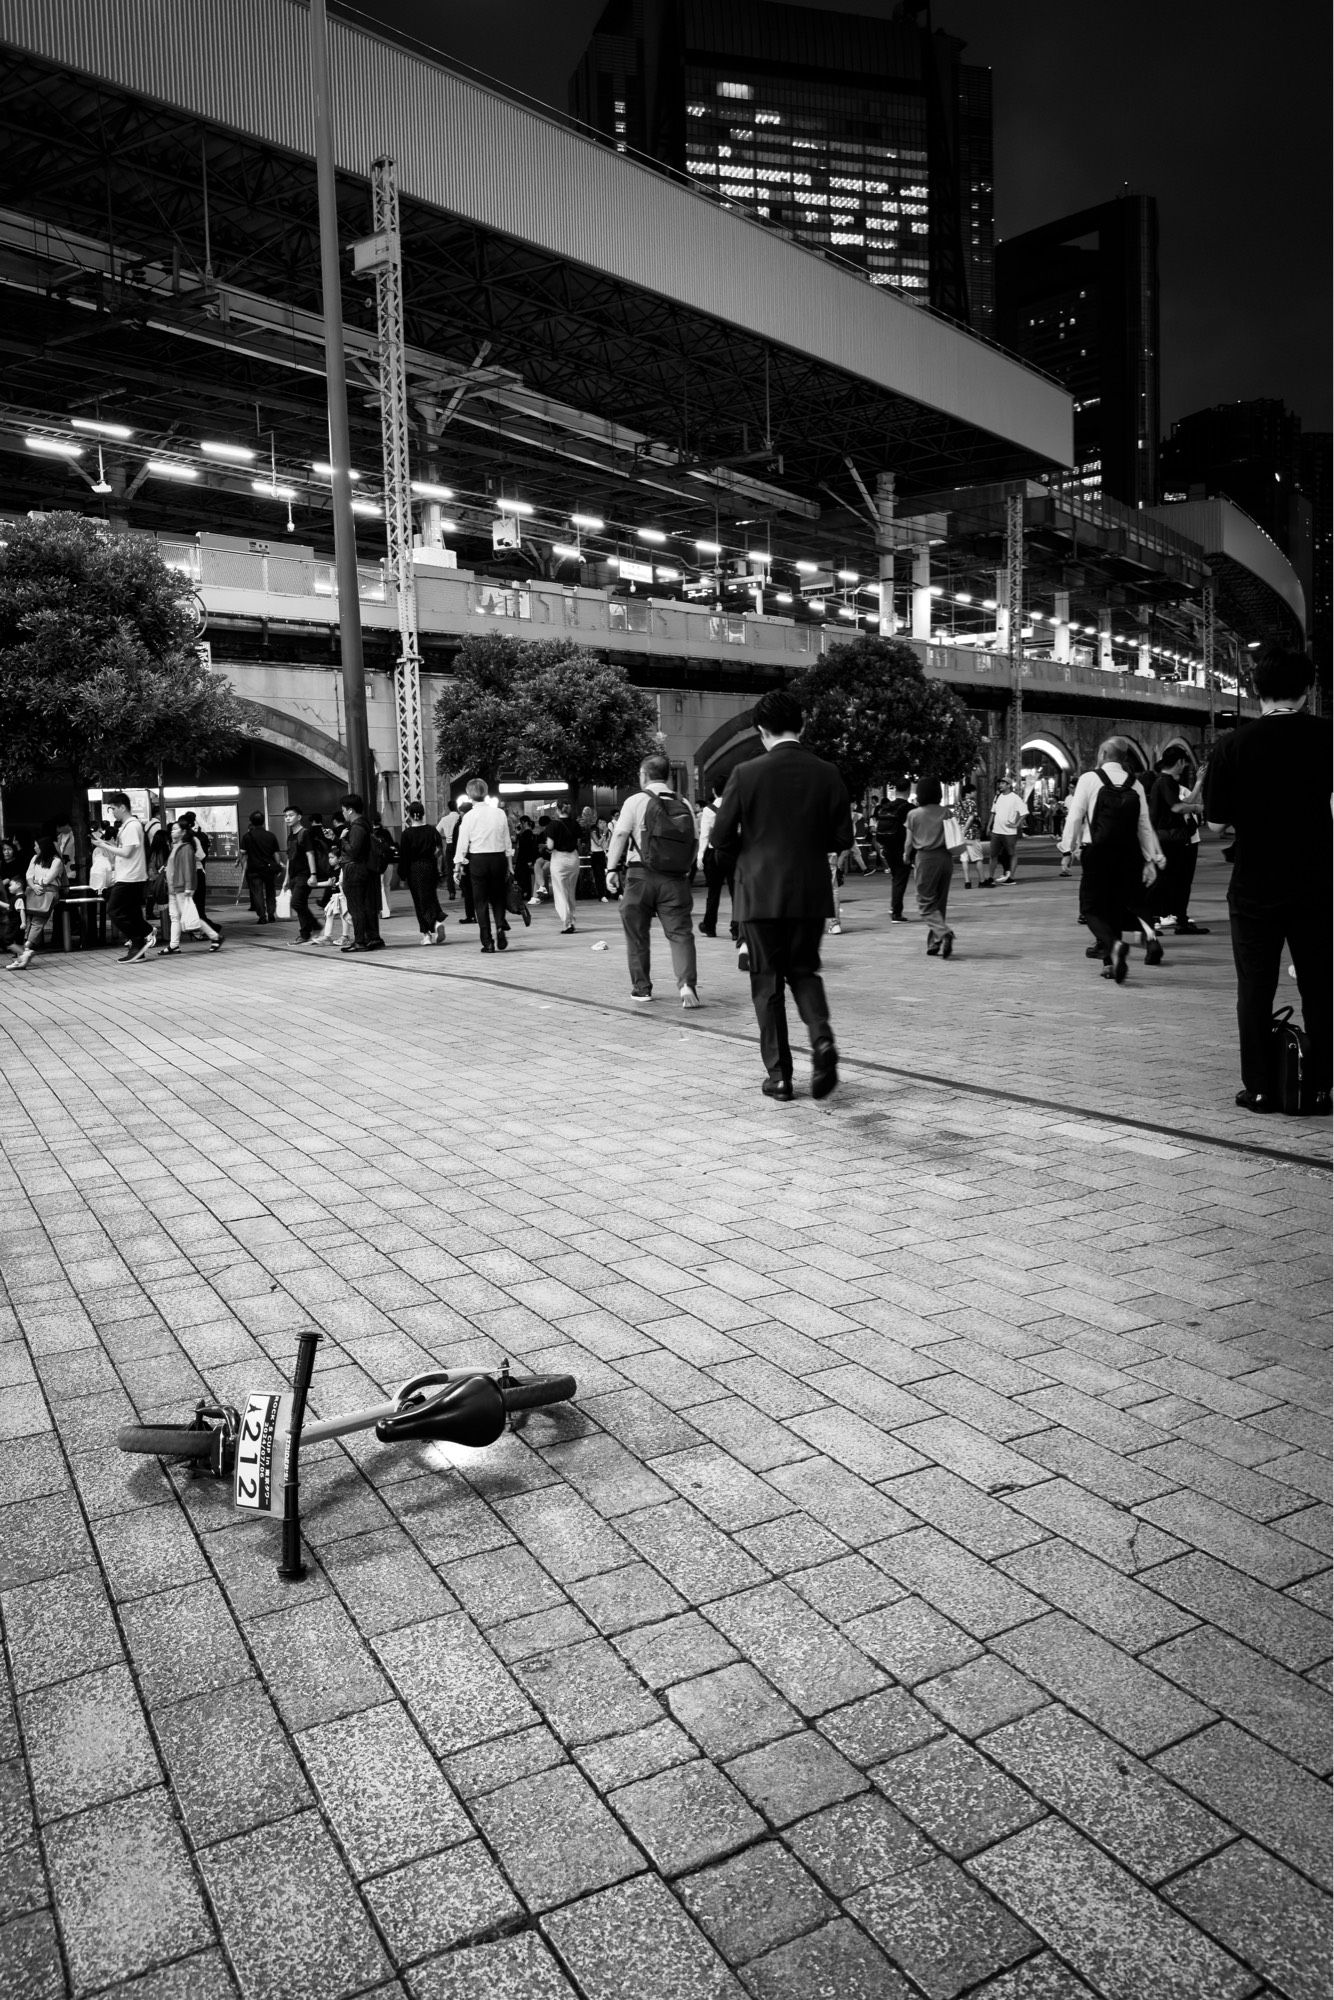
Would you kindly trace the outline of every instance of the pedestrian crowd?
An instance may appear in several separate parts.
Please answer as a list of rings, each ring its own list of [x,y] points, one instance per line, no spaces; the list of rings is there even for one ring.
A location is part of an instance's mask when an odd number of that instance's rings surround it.
[[[948,907],[958,860],[965,890],[1017,883],[1022,836],[1034,821],[1058,834],[1062,876],[1079,869],[1079,917],[1102,978],[1124,986],[1133,943],[1150,969],[1165,964],[1164,938],[1208,935],[1188,910],[1204,821],[1232,832],[1229,918],[1237,977],[1242,1109],[1274,1110],[1272,1008],[1286,946],[1302,1004],[1300,1109],[1329,1113],[1331,1024],[1330,725],[1306,712],[1311,669],[1304,657],[1272,652],[1254,670],[1261,716],[1224,735],[1193,784],[1188,751],[1174,744],[1148,774],[1125,736],[1109,735],[1064,802],[1025,797],[1007,775],[989,804],[967,786],[951,800],[935,774],[889,783],[872,811],[855,809],[837,769],[802,746],[802,707],[782,689],[763,695],[752,714],[765,754],[736,765],[698,813],[676,790],[668,756],[652,751],[614,820],[565,800],[536,817],[506,808],[477,777],[431,826],[422,801],[409,801],[398,841],[358,793],[346,793],[331,824],[295,805],[286,808],[283,844],[256,810],[239,840],[238,866],[257,924],[296,920],[292,949],[330,945],[347,954],[380,951],[392,867],[409,894],[422,946],[442,945],[456,900],[486,955],[508,951],[512,925],[549,900],[562,937],[575,934],[580,887],[600,901],[619,900],[633,1002],[652,1002],[651,938],[655,919],[665,936],[681,1009],[700,1007],[696,935],[715,938],[725,888],[738,969],[749,976],[769,1097],[791,1099],[794,1073],[784,996],[789,992],[812,1045],[812,1095],[825,1097],[837,1084],[837,1051],[820,969],[821,939],[841,930],[840,888],[850,872],[889,874],[891,924],[904,923],[910,881],[929,956],[948,961],[957,947]],[[104,895],[106,917],[123,942],[123,963],[178,956],[189,939],[218,952],[225,938],[206,913],[211,841],[191,811],[139,821],[126,793],[111,791],[93,830],[89,892]],[[73,830],[46,824],[30,844],[8,837],[0,850],[0,936],[13,971],[26,970],[75,874]],[[703,920],[695,927],[693,883],[703,873]]]

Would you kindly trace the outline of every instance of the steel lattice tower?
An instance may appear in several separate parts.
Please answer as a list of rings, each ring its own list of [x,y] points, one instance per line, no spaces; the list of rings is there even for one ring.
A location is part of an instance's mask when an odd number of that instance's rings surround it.
[[[360,263],[361,270],[375,275],[388,566],[396,594],[401,649],[395,683],[402,809],[410,800],[424,798],[425,765],[420,684],[420,656],[416,611],[409,453],[409,434],[398,191],[394,160],[381,156],[372,166],[374,260]]]

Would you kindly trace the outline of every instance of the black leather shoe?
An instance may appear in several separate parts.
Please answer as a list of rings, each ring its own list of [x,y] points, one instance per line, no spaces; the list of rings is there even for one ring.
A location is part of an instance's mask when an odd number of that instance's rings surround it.
[[[1243,1089],[1237,1093],[1234,1101],[1237,1107],[1255,1113],[1270,1113],[1273,1109],[1272,1102],[1261,1094]]]
[[[831,1040],[817,1045],[813,1051],[812,1097],[818,1100],[827,1096],[837,1087],[838,1079],[836,1046]]]
[[[1175,934],[1179,936],[1188,935],[1210,935],[1210,927],[1202,926],[1193,922],[1177,923]]]
[[[1100,944],[1094,943],[1085,948],[1085,957],[1090,960],[1104,958],[1104,953],[1103,948]]]
[[[762,1084],[762,1093],[769,1098],[785,1102],[792,1101],[794,1096],[792,1081],[786,1078],[766,1078]]]
[[[1113,949],[1111,968],[1111,976],[1117,985],[1124,984],[1127,974],[1129,947],[1125,942],[1118,942]]]
[[[1145,965],[1154,966],[1161,964],[1164,960],[1164,948],[1159,940],[1146,941],[1145,950]]]
[[[1308,1115],[1318,1117],[1331,1117],[1331,1092],[1328,1088],[1315,1093],[1309,1109]]]

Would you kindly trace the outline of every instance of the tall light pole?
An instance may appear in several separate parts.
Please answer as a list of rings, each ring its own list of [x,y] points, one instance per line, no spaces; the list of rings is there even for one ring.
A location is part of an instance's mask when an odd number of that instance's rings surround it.
[[[349,790],[360,793],[370,810],[376,803],[372,792],[351,479],[351,450],[347,399],[337,215],[332,100],[325,0],[310,0],[310,69],[315,131],[332,500],[343,691],[349,765]]]
[[[1023,546],[1025,499],[1024,488],[1006,496],[1005,515],[1006,602],[1008,613],[1008,647],[1010,678],[1010,706],[1007,731],[1008,749],[1014,789],[1020,789],[1023,730]]]

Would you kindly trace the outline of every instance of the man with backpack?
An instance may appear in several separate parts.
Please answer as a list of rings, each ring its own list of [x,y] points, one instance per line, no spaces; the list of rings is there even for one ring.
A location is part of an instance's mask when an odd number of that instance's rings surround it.
[[[634,1001],[651,1001],[650,936],[652,917],[657,914],[668,940],[682,1008],[698,1008],[696,948],[692,917],[693,897],[690,881],[696,858],[697,828],[692,807],[672,788],[670,759],[660,751],[646,756],[639,771],[641,789],[623,804],[611,837],[607,857],[607,886],[614,895],[620,886],[622,858],[629,854],[621,911]]]
[[[103,795],[103,807],[112,813],[118,831],[115,842],[94,835],[93,847],[113,860],[114,872],[107,904],[107,916],[126,943],[121,962],[143,962],[152,953],[154,934],[144,916],[144,899],[147,880],[146,840],[143,825],[133,813],[128,795],[114,790]]]
[[[1145,944],[1145,965],[1162,964],[1164,953],[1154,929],[1152,890],[1166,859],[1152,824],[1145,792],[1132,770],[1133,747],[1126,737],[1112,736],[1099,747],[1097,768],[1079,778],[1061,836],[1062,855],[1081,854],[1080,917],[1095,939],[1085,955],[1102,960],[1102,976],[1119,985],[1126,979],[1129,948],[1120,935],[1125,928],[1137,928]]]

